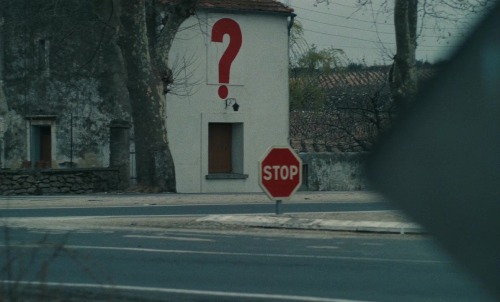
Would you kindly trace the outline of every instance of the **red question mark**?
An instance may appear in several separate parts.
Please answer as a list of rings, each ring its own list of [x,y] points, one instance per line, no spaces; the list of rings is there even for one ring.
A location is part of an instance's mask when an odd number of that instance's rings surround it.
[[[222,43],[224,35],[229,35],[230,40],[227,48],[219,61],[219,83],[229,84],[230,78],[230,73],[231,65],[240,50],[242,43],[242,33],[239,24],[233,20],[228,18],[224,18],[217,21],[212,27],[211,40],[213,42],[217,42]],[[228,87],[225,85],[221,85],[218,90],[219,97],[222,99],[226,99],[229,93]]]

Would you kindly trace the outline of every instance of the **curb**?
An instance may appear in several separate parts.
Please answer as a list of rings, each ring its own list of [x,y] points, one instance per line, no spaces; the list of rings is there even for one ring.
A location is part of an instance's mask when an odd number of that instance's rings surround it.
[[[388,233],[401,234],[421,234],[426,233],[424,229],[418,225],[413,223],[397,222],[358,221],[346,220],[311,219],[284,217],[271,215],[267,216],[257,215],[210,215],[195,220],[201,223],[207,223],[242,226],[268,228],[292,229],[313,230],[339,231],[358,232]]]

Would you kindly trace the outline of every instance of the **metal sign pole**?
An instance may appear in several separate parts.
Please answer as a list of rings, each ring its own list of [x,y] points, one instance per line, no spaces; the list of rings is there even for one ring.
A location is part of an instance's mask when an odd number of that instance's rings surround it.
[[[281,215],[282,213],[281,209],[282,201],[283,200],[276,200],[276,204],[275,209],[276,215]]]

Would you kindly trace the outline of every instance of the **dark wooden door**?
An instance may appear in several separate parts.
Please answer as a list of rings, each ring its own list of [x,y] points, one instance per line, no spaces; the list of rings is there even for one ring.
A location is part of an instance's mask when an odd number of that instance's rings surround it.
[[[209,147],[208,145],[209,152],[209,173],[232,173],[232,124],[228,123],[209,123]]]
[[[46,166],[47,165],[50,166],[51,160],[51,127],[49,126],[44,126],[40,127],[40,160],[44,162]]]

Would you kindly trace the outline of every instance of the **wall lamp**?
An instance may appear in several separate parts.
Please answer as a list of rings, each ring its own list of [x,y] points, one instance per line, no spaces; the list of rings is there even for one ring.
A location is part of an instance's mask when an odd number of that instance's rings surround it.
[[[232,107],[235,112],[239,110],[240,105],[237,102],[235,98],[229,98],[225,100],[225,109],[226,109],[230,106]]]

